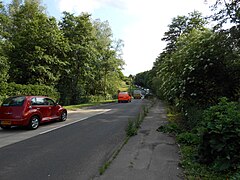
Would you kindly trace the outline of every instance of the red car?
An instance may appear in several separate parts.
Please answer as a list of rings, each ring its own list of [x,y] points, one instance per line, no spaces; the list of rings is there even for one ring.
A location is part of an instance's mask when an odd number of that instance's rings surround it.
[[[131,98],[132,99],[130,95],[129,96],[128,92],[119,92],[118,97],[118,103],[123,102],[131,102]]]
[[[54,102],[51,98],[43,96],[16,96],[14,97],[10,97],[5,100],[0,107],[0,127],[4,129],[12,128],[10,127],[13,126],[25,126],[29,128],[30,129],[37,129],[41,123],[47,122],[55,120],[64,121],[67,119],[67,110],[58,104]]]

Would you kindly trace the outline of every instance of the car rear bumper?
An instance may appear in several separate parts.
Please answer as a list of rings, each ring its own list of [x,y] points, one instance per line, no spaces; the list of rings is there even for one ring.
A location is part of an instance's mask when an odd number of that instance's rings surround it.
[[[131,101],[131,99],[123,98],[118,98],[118,101],[121,102],[126,102]]]
[[[0,121],[0,125],[5,126],[27,126],[28,124],[28,123],[27,119],[1,119]]]

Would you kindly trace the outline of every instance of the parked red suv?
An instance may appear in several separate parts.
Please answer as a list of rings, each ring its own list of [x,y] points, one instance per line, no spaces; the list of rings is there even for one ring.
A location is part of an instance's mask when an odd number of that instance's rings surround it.
[[[0,107],[0,127],[4,129],[12,128],[10,127],[13,126],[25,126],[29,128],[30,129],[37,129],[41,123],[47,122],[55,120],[64,121],[67,119],[67,110],[58,104],[54,102],[51,98],[43,96],[17,96],[13,97],[10,97],[3,101],[2,105]]]

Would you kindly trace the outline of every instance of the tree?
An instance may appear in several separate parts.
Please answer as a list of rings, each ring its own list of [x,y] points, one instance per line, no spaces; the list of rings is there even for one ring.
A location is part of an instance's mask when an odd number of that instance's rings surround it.
[[[97,88],[101,94],[102,92],[105,97],[109,94],[112,94],[116,92],[120,85],[122,75],[121,70],[124,63],[121,56],[122,54],[123,41],[121,40],[113,41],[112,38],[112,32],[108,22],[107,21],[103,22],[99,20],[95,20],[94,22],[94,26],[96,30],[97,45],[96,48],[98,52],[97,64],[98,64],[97,68],[96,68],[98,73],[97,74],[98,81],[96,83],[100,88],[101,89]]]
[[[20,9],[20,7],[22,4],[22,0],[12,0],[11,4],[9,4],[8,8],[9,8],[8,12],[9,10],[9,15],[12,16],[17,13]]]
[[[68,85],[68,87],[66,90],[59,88],[62,94],[66,94],[66,97],[63,97],[63,101],[65,101],[68,103],[75,104],[80,102],[82,97],[85,97],[86,93],[86,86],[87,80],[91,75],[93,67],[94,66],[90,66],[95,63],[97,53],[95,47],[96,38],[94,36],[94,29],[89,14],[83,12],[80,16],[75,16],[72,14],[64,12],[64,16],[62,20],[59,25],[62,32],[63,32],[64,36],[68,40],[71,50],[67,54],[69,64],[67,68],[68,72],[67,74],[61,76],[61,80],[58,86],[60,87]]]
[[[9,65],[7,57],[5,53],[5,49],[7,45],[6,38],[7,33],[5,28],[7,25],[9,21],[9,19],[7,15],[4,7],[1,1],[0,2],[0,35],[0,82],[6,82],[8,78],[8,73]],[[2,83],[1,86],[3,86]]]
[[[223,24],[228,22],[235,24],[239,24],[240,22],[240,12],[239,14],[240,6],[240,2],[237,0],[216,0],[215,4],[212,6],[212,10],[216,12],[215,13],[212,17],[214,21],[218,22],[218,26],[216,27],[222,27]]]
[[[165,49],[166,51],[171,52],[175,50],[176,46],[177,39],[183,34],[185,33],[189,33],[194,29],[203,29],[204,25],[206,25],[207,21],[202,17],[202,14],[197,11],[193,11],[195,12],[189,13],[189,16],[178,16],[175,18],[173,18],[172,22],[169,26],[168,25],[169,29],[168,31],[164,33],[164,37],[161,39],[167,42],[167,45]]]
[[[225,35],[227,37],[226,41],[229,46],[234,54],[239,54],[240,52],[240,2],[236,0],[216,0],[215,4],[212,7],[212,11],[216,12],[211,16],[212,18],[217,24],[214,28],[214,30],[220,33]],[[238,68],[239,70],[239,60],[237,59],[234,64],[235,65],[231,66],[230,70],[232,73],[235,83],[238,84],[240,83]],[[239,88],[234,90],[237,92],[234,94],[238,94],[238,98],[240,95],[240,90]],[[227,28],[222,25],[226,23],[228,27],[231,26],[230,28]],[[234,89],[237,86],[235,85],[234,85]],[[230,58],[229,57],[230,62],[232,62]]]
[[[60,74],[66,64],[65,59],[65,54],[68,49],[68,45],[61,32],[58,28],[55,18],[48,18],[46,14],[43,13],[43,9],[37,1],[25,1],[25,3],[19,7],[19,8],[12,16],[12,25],[10,31],[11,35],[9,38],[10,43],[12,44],[12,48],[8,52],[9,59],[11,66],[10,81],[15,82],[21,84],[39,84],[52,85],[56,84],[59,79]]]

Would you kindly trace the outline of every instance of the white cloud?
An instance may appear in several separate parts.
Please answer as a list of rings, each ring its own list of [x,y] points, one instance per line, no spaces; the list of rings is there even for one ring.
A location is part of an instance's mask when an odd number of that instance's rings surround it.
[[[73,12],[79,14],[82,12],[88,12],[92,13],[95,10],[107,5],[108,6],[120,8],[124,8],[124,0],[120,0],[116,1],[112,0],[60,0],[59,3],[59,8],[62,13],[62,11]]]
[[[77,14],[84,12],[89,12],[94,14],[95,10],[101,11],[101,7],[105,10],[101,13],[107,13],[105,9],[110,9],[117,8],[125,16],[121,18],[121,23],[113,23],[121,26],[112,28],[121,30],[121,38],[124,42],[125,46],[123,50],[123,57],[127,65],[124,71],[126,75],[139,73],[152,68],[154,61],[165,46],[165,42],[161,42],[164,32],[168,30],[167,26],[171,23],[172,18],[178,15],[186,15],[192,11],[197,10],[205,14],[209,14],[209,10],[208,5],[204,4],[205,0],[168,0],[170,1],[162,0],[59,0],[59,7],[62,12],[63,11],[73,12]],[[111,14],[109,17],[110,24],[117,21]],[[123,22],[127,22],[126,16],[132,19],[130,24],[123,25]],[[216,0],[208,0],[208,2],[212,2]]]
[[[61,12],[64,11],[76,13],[80,14],[78,13],[83,12],[91,12],[95,9],[100,7],[100,4],[96,1],[91,0],[87,1],[71,0],[72,1],[68,0],[60,0],[59,3],[59,8]]]
[[[166,43],[161,41],[164,33],[168,30],[168,26],[171,22],[172,18],[178,15],[185,15],[196,10],[203,12],[204,15],[209,14],[209,9],[207,4],[204,4],[204,0],[174,0],[170,1],[152,0],[132,0],[126,2],[128,7],[127,12],[130,16],[136,17],[136,21],[129,26],[124,28],[124,35],[123,39],[125,43],[124,54],[124,58],[126,62],[127,66],[125,68],[125,74],[134,74],[145,71],[151,69],[155,60],[161,52],[164,47],[165,47]]]

